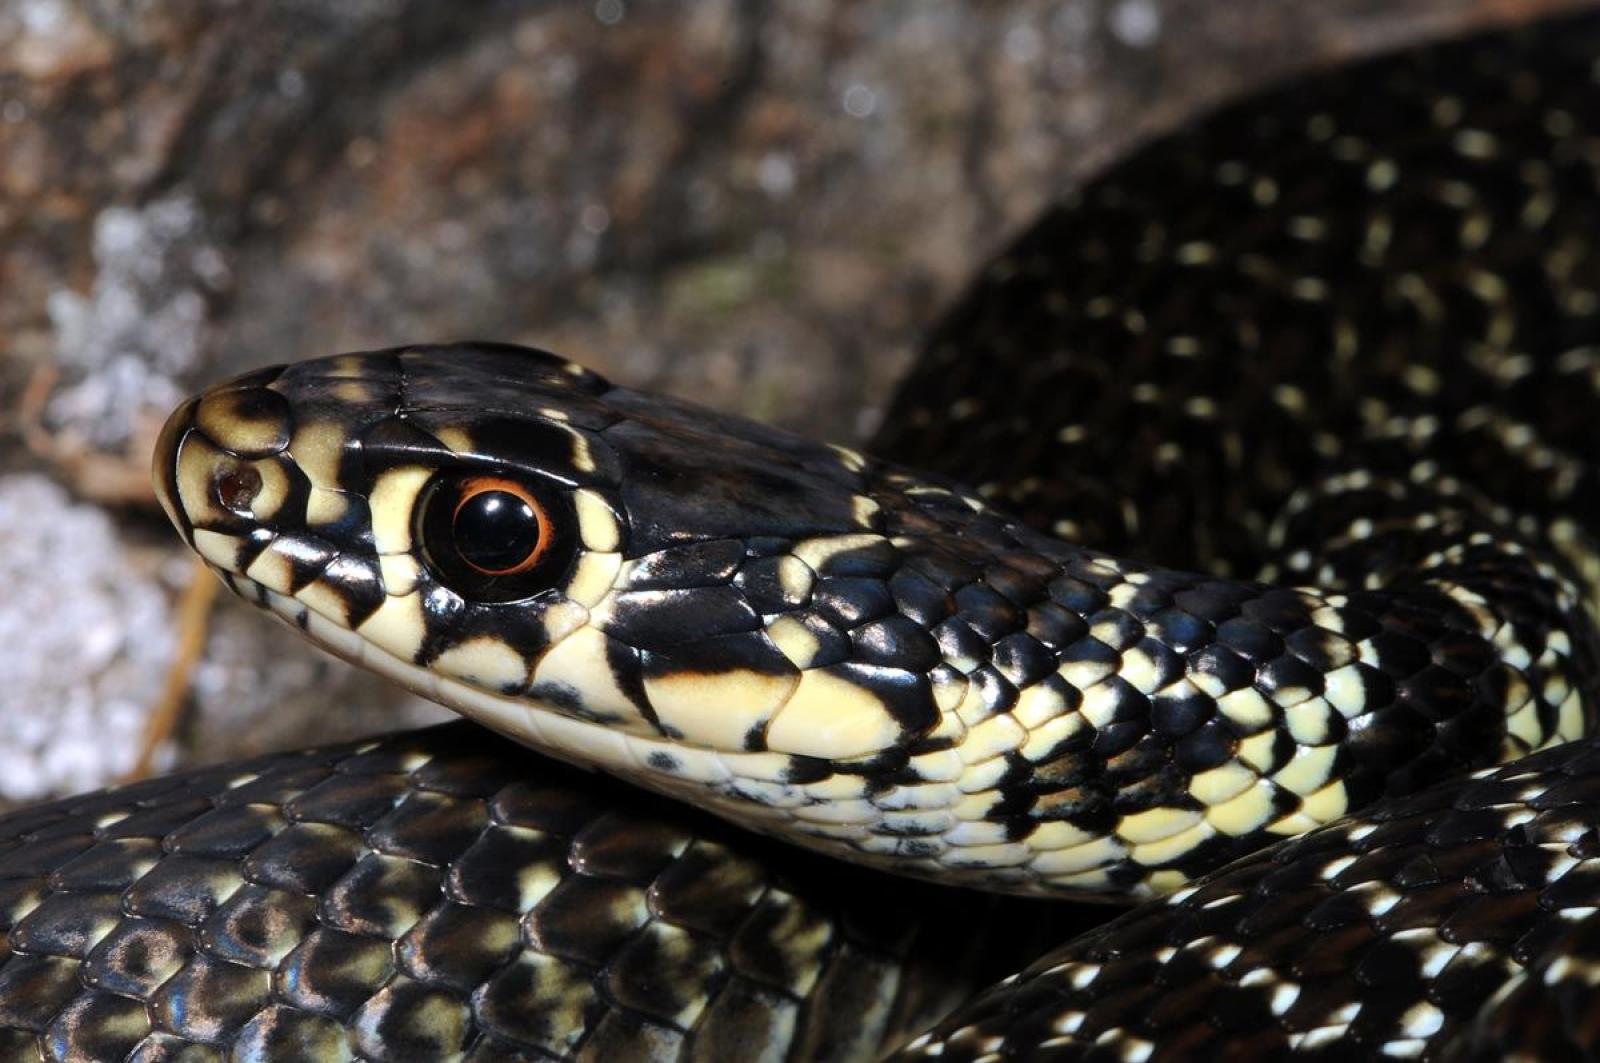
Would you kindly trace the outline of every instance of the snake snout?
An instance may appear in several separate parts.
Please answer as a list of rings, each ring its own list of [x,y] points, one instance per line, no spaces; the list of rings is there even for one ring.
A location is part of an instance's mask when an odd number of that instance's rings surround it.
[[[192,545],[192,526],[180,503],[177,482],[177,455],[183,439],[192,426],[194,411],[199,402],[199,398],[191,398],[178,407],[167,419],[158,437],[152,456],[151,474],[156,496],[167,516],[186,541]]]
[[[222,550],[223,541],[259,540],[263,532],[301,532],[305,524],[306,505],[314,485],[290,453],[290,443],[297,435],[295,416],[285,397],[270,388],[283,369],[273,366],[224,383],[183,404],[170,416],[159,437],[152,462],[156,493],[168,515],[189,543],[220,568],[233,569],[239,557]]]

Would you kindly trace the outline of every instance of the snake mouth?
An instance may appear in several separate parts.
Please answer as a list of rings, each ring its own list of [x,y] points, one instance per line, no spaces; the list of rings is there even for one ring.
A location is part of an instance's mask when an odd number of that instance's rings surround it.
[[[636,735],[569,714],[552,703],[497,697],[471,684],[398,657],[359,634],[329,619],[302,601],[235,573],[217,570],[226,585],[245,600],[269,612],[342,660],[381,675],[418,695],[463,713],[525,744],[548,751],[577,766],[629,774],[644,772],[659,775],[670,758],[669,779],[681,780],[695,788],[731,783],[737,776],[715,751],[684,747],[659,739]]]

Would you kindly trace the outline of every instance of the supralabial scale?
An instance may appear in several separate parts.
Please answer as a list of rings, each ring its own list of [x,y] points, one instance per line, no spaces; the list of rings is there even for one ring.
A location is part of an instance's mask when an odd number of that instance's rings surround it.
[[[17,1058],[862,1058],[1178,1060],[1221,1051],[1247,1057],[1550,1058],[1600,1051],[1600,747],[1595,740],[1600,500],[1600,15],[1415,50],[1309,79],[1231,107],[1141,150],[1049,211],[993,264],[938,328],[866,451],[823,444],[612,383],[555,355],[492,343],[399,347],[266,368],[212,388],[173,413],[154,460],[158,494],[185,539],[233,589],[324,645],[541,752],[694,805],[735,827],[520,751],[470,724],[233,764],[0,817],[1,1025]],[[1028,961],[1067,935],[1051,922],[1081,899],[1146,902],[949,1011],[990,964]]]

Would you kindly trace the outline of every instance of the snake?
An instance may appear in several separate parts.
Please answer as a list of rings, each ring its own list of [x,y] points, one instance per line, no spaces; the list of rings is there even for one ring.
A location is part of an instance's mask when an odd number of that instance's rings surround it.
[[[156,494],[188,545],[237,593],[333,653],[457,710],[476,722],[205,769],[0,816],[0,1026],[17,1058],[696,1058],[1183,1059],[1216,1048],[1256,1057],[1539,1058],[1597,1048],[1587,1002],[1600,978],[1600,675],[1597,447],[1600,443],[1600,267],[1588,236],[1600,221],[1600,17],[1587,14],[1368,59],[1233,104],[1141,148],[1062,199],[987,267],[930,338],[866,449],[832,445],[615,383],[556,354],[494,342],[416,345],[273,365],[209,388],[174,411],[155,449]],[[1137,906],[1075,937],[1052,923],[1075,899]]]

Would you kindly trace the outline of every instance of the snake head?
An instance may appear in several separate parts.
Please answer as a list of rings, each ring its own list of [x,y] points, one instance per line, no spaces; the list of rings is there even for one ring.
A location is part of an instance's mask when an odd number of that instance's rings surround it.
[[[954,705],[967,686],[927,629],[944,594],[927,578],[901,572],[906,558],[871,487],[874,465],[857,454],[670,399],[633,392],[551,354],[501,345],[474,344],[350,354],[253,372],[213,388],[177,409],[163,432],[154,463],[162,504],[190,545],[243,597],[273,611],[322,645],[539,748],[665,787],[710,786],[735,804],[766,804],[804,784],[859,792],[868,767],[939,760],[948,776]]]

